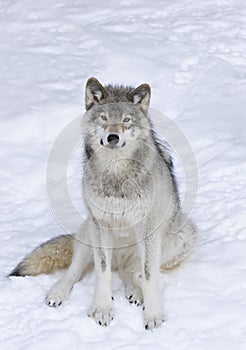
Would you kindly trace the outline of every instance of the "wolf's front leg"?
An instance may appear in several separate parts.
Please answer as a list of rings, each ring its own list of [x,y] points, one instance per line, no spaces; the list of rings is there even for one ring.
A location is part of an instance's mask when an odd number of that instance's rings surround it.
[[[104,229],[100,227],[98,223],[94,222],[95,223],[91,223],[90,231],[94,254],[95,276],[94,297],[92,306],[87,316],[94,318],[97,324],[102,326],[106,326],[110,323],[113,318],[113,302],[111,280],[111,264],[112,254],[111,239],[109,231]]]
[[[161,242],[160,235],[157,229],[156,231],[152,232],[148,232],[143,240],[139,242],[139,250],[141,259],[142,271],[142,285],[144,300],[144,323],[145,329],[150,330],[161,325],[164,320],[163,310],[162,305],[162,299],[160,283],[160,264]]]

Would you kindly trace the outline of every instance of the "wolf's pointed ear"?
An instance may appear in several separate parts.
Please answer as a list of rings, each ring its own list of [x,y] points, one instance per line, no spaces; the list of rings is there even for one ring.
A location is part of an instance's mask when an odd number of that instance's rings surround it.
[[[147,84],[142,84],[136,88],[131,94],[131,101],[135,104],[140,106],[144,111],[145,112],[147,112],[149,105],[151,93],[151,89],[149,85]]]
[[[85,100],[86,110],[90,109],[95,103],[99,103],[100,100],[104,97],[105,93],[105,91],[103,87],[99,81],[96,78],[92,77],[93,78],[89,78],[86,85]]]

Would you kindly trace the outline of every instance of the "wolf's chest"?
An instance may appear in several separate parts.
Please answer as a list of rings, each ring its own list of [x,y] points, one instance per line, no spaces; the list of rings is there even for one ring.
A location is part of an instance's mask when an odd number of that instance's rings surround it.
[[[110,198],[115,201],[120,201],[121,203],[123,199],[127,199],[131,200],[137,197],[138,193],[136,183],[136,178],[130,176],[124,175],[126,176],[119,176],[116,174],[111,174],[110,176],[106,175],[101,177],[101,181],[98,185],[98,195],[100,195],[105,198]]]
[[[135,200],[143,194],[150,187],[151,183],[151,175],[148,173],[144,173],[137,167],[130,166],[127,162],[123,168],[122,164],[119,165],[115,162],[116,163],[106,167],[101,171],[96,174],[91,172],[85,175],[83,184],[86,191],[90,193],[94,192],[94,195],[103,199],[110,198],[110,201],[113,202],[118,201],[120,203],[124,200]]]
[[[94,217],[105,222],[111,222],[114,227],[120,227],[124,226],[126,222],[130,222],[134,221],[136,217],[142,217],[146,211],[147,193],[146,189],[139,189],[136,182],[131,179],[126,179],[109,176],[105,178],[101,178],[101,181],[94,182],[92,181],[84,187],[84,193],[85,201],[87,205]]]
[[[134,221],[136,217],[141,218],[148,211],[148,207],[152,201],[150,196],[153,196],[153,178],[146,168],[140,166],[138,162],[128,160],[124,162],[114,162],[110,163],[101,171],[96,173],[92,171],[85,174],[83,184],[85,201],[92,214],[96,217],[104,221],[111,221],[121,223],[126,220],[127,222]]]
[[[130,200],[126,198],[120,198],[112,196],[110,197],[104,197],[104,198],[97,196],[94,200],[90,201],[89,206],[91,212],[95,218],[103,223],[108,227],[116,229],[120,229],[120,235],[124,232],[124,228],[129,227],[127,226],[132,225],[137,221],[142,220],[146,212],[146,207],[144,201],[141,201],[139,198],[135,200]]]

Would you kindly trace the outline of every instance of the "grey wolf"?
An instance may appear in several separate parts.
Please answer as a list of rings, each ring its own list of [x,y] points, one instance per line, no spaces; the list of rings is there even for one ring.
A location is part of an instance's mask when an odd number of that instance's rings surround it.
[[[74,284],[81,279],[92,265],[95,270],[95,284],[93,301],[89,314],[99,325],[107,326],[113,318],[114,312],[111,281],[112,270],[117,270],[124,284],[126,296],[130,302],[139,305],[143,303],[144,323],[145,329],[152,329],[161,325],[164,320],[160,281],[160,272],[178,266],[189,253],[194,245],[196,230],[190,219],[180,211],[180,204],[171,156],[166,146],[161,143],[156,136],[148,113],[151,91],[149,84],[141,84],[138,88],[110,85],[103,86],[95,77],[87,80],[85,98],[86,112],[82,121],[82,126],[85,154],[83,180],[83,197],[88,210],[88,217],[82,225],[81,229],[75,236],[66,235],[55,238],[41,245],[30,254],[12,271],[11,276],[37,275],[43,273],[52,273],[59,269],[66,268],[65,273],[47,294],[46,301],[49,306],[59,306],[69,294]]]

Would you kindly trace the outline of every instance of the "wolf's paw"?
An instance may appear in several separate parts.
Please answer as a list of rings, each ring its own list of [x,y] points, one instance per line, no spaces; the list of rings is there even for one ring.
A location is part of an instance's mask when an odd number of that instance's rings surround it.
[[[144,326],[146,330],[154,330],[152,329],[157,328],[165,321],[166,321],[165,317],[161,314],[153,316],[148,315],[150,316],[145,315],[144,320]]]
[[[47,295],[45,301],[48,306],[53,307],[57,307],[61,305],[63,301],[63,298],[57,295]]]
[[[68,292],[64,290],[60,289],[52,288],[48,293],[45,300],[47,305],[51,307],[57,307],[61,305],[62,303],[66,298],[68,294]]]
[[[129,301],[129,303],[134,304],[137,306],[141,305],[143,302],[143,296],[142,291],[141,289],[137,287],[130,286],[127,288],[126,295],[126,296]]]
[[[112,307],[92,307],[90,311],[88,312],[88,316],[94,319],[97,324],[101,326],[108,326],[113,319],[114,315],[114,311]]]

